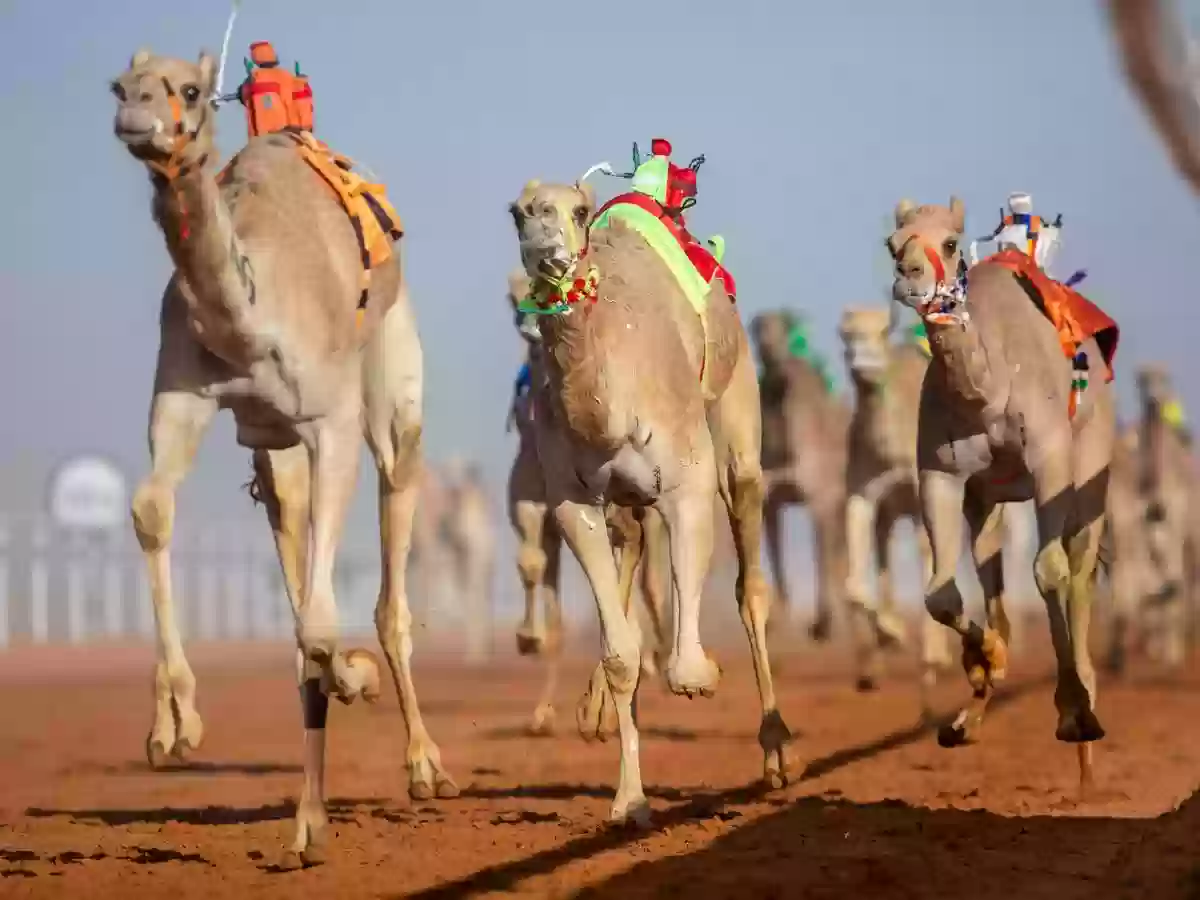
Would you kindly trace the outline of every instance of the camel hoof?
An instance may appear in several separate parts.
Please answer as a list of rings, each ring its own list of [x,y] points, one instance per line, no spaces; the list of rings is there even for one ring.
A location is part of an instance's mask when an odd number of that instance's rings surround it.
[[[615,801],[610,812],[609,822],[614,825],[628,825],[640,829],[652,827],[652,814],[647,801],[644,796],[630,801]]]
[[[720,667],[712,657],[704,652],[681,663],[678,658],[668,665],[666,674],[668,685],[672,693],[692,698],[698,695],[707,698],[714,697],[722,673]]]
[[[856,679],[855,690],[861,693],[868,693],[878,690],[878,685],[874,677],[869,675],[861,675]]]
[[[277,867],[283,871],[295,871],[305,868],[305,862],[301,853],[294,850],[289,850],[284,852]]]
[[[1061,716],[1055,735],[1057,740],[1069,743],[1084,743],[1096,741],[1103,739],[1106,733],[1092,710],[1085,709]]]
[[[780,790],[786,787],[789,783],[785,774],[780,771],[769,771],[764,774],[762,784],[765,789],[769,791]]]
[[[149,736],[146,742],[146,755],[148,763],[152,769],[161,770],[170,767],[173,761],[171,752],[159,739]]]
[[[522,656],[539,656],[544,652],[546,643],[544,635],[537,634],[530,630],[522,628],[516,632],[517,653]]]
[[[939,727],[937,735],[937,743],[944,748],[951,748],[968,745],[971,741],[964,725],[949,724]]]
[[[968,745],[975,742],[975,736],[969,722],[969,714],[967,710],[962,710],[952,723],[941,726],[937,733],[937,743],[944,748],[951,748]]]
[[[556,723],[556,715],[553,707],[539,707],[535,712],[532,720],[526,730],[529,735],[535,737],[547,737],[554,734]]]
[[[455,782],[448,775],[441,775],[436,780],[435,794],[438,799],[453,799],[460,796],[461,791]]]
[[[316,845],[309,847],[300,853],[299,857],[304,868],[320,865],[326,863],[326,854],[324,848]]]
[[[809,627],[809,636],[815,642],[821,643],[830,640],[832,630],[830,618],[822,617],[815,620]]]
[[[596,740],[604,742],[617,733],[618,725],[615,706],[606,679],[603,662],[596,667],[590,680],[588,687],[576,708],[576,720],[579,733],[584,740],[590,742]]]
[[[902,620],[897,616],[887,613],[878,613],[875,617],[875,627],[877,644],[881,649],[900,650],[907,646],[907,631]]]
[[[434,798],[434,788],[429,782],[424,781],[410,783],[408,792],[411,799],[421,801],[426,801]]]
[[[357,648],[348,652],[345,657],[345,664],[349,672],[351,690],[356,689],[346,702],[352,701],[356,696],[360,696],[368,703],[376,703],[382,694],[379,660],[374,653],[364,648]]]

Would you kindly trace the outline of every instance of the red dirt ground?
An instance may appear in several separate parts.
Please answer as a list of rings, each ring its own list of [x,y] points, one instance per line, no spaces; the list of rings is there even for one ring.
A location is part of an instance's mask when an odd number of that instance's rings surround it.
[[[980,745],[947,751],[915,725],[915,691],[908,676],[895,676],[875,695],[854,694],[839,650],[805,648],[781,659],[781,709],[796,735],[797,777],[789,788],[766,797],[744,786],[759,774],[753,681],[745,647],[724,650],[725,679],[716,699],[688,701],[669,696],[655,683],[642,689],[643,770],[658,820],[650,834],[606,828],[604,820],[618,767],[615,744],[586,745],[565,725],[591,665],[583,658],[568,671],[560,737],[532,740],[521,733],[536,693],[537,666],[514,657],[473,672],[419,649],[417,677],[428,724],[464,794],[457,800],[409,803],[402,775],[403,728],[395,700],[332,710],[328,778],[335,829],[326,865],[286,874],[273,869],[290,832],[290,798],[299,788],[301,751],[298,703],[288,648],[200,647],[191,650],[208,735],[190,770],[154,774],[140,757],[151,709],[150,650],[14,651],[0,658],[0,897],[188,898],[528,896],[906,898],[960,896],[1013,900],[1200,897],[1200,799],[1185,803],[1200,779],[1199,674],[1156,684],[1145,673],[1128,685],[1102,684],[1099,711],[1109,735],[1096,750],[1102,797],[1082,805],[1075,802],[1075,752],[1053,740],[1054,717],[1046,657],[1018,659]],[[965,691],[960,673],[938,695],[947,712]]]

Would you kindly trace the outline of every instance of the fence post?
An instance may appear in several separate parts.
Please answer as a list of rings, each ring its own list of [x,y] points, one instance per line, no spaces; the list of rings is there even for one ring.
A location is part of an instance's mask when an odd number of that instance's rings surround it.
[[[46,522],[40,518],[35,520],[32,538],[32,552],[30,562],[30,631],[31,641],[35,644],[46,644],[49,638],[49,567],[50,531]]]
[[[124,551],[124,532],[119,529],[111,529],[106,532],[103,551],[104,557],[103,568],[104,613],[106,635],[111,639],[118,639],[124,637],[125,620],[122,595],[123,579],[122,567],[125,560]]]
[[[226,637],[233,640],[245,640],[249,635],[247,601],[246,569],[241,564],[244,554],[243,528],[231,522],[225,532],[225,548],[220,560],[224,575],[225,587],[224,591],[226,604],[225,615]]]
[[[86,614],[87,580],[87,571],[91,549],[83,535],[73,529],[68,534],[66,539],[68,554],[66,566],[67,574],[66,599],[67,635],[68,643],[79,644],[85,642],[87,630]]]

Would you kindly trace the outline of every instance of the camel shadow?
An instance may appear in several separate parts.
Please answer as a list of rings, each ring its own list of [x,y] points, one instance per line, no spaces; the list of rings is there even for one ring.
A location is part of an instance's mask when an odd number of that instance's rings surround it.
[[[645,837],[647,832],[630,827],[608,827],[522,859],[482,869],[462,879],[405,896],[425,900],[453,900],[491,891],[511,892],[525,879],[552,872],[560,867],[605,851],[626,847]],[[686,823],[707,820],[728,821],[743,817],[743,813],[729,807],[761,800],[767,795],[761,783],[757,783],[714,792],[699,792],[647,787],[646,796],[680,803],[654,816],[654,830],[661,832]],[[798,779],[804,781],[820,778],[842,768],[935,735],[939,722],[919,723],[861,745],[847,748],[810,762]],[[550,785],[524,788],[467,791],[463,795],[487,799],[509,798],[569,799],[582,796],[610,799],[612,786]],[[993,711],[1041,688],[1053,678],[1032,678],[998,691],[992,702]],[[688,885],[705,884],[704,897],[710,896],[708,879],[696,881],[685,875],[675,882],[662,881],[648,896],[679,896]],[[781,799],[770,801],[775,806],[788,806],[788,810],[765,817],[773,819],[795,809],[809,810],[811,806],[857,809],[850,804],[807,798],[793,804]],[[733,880],[729,896],[799,897],[784,882],[784,889],[756,892]],[[752,869],[772,868],[771,858],[757,858],[752,864]],[[891,802],[876,805],[884,809],[902,808],[919,814],[902,803]],[[737,831],[756,826],[758,821]],[[828,895],[842,897],[841,892]],[[876,896],[868,891],[863,896]]]
[[[295,813],[295,802],[287,801],[254,807],[213,806],[184,808],[167,807],[154,809],[48,809],[37,807],[28,807],[24,814],[31,818],[69,818],[73,824],[101,824],[114,827],[121,827],[136,824],[164,824],[169,822],[202,826],[246,825],[291,819]],[[331,819],[350,816],[356,807],[383,807],[387,801],[374,797],[370,798],[332,798],[326,803]]]
[[[1200,824],[1200,798],[1193,798],[1177,811],[1152,820],[1054,817],[1007,817],[980,810],[928,810],[893,801],[860,805],[808,797],[723,835],[696,853],[643,862],[604,882],[581,891],[576,897],[598,900],[680,896],[683,885],[703,884],[705,897],[831,897],[911,898],[967,896],[981,900],[1018,897],[1062,900],[1153,897],[1162,900],[1200,897],[1200,870],[1193,851],[1193,837]]]

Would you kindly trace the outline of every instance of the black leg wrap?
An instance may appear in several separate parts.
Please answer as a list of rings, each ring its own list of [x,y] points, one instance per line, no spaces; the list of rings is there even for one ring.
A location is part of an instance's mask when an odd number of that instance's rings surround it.
[[[325,729],[329,704],[328,695],[322,690],[320,678],[308,678],[300,687],[304,725],[305,729]]]
[[[984,632],[979,624],[972,622],[968,627],[967,634],[967,638],[974,646],[983,647]]]

